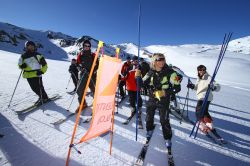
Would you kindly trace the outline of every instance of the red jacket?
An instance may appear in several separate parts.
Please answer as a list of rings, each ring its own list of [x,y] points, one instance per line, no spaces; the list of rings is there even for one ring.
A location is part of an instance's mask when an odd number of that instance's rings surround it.
[[[126,74],[124,78],[126,81],[126,86],[128,91],[136,91],[137,89],[135,75],[135,66],[133,65],[131,65],[128,69]]]
[[[125,62],[122,67],[121,72],[121,73],[124,77],[125,72],[127,71],[131,64],[131,61],[130,63],[126,62]]]

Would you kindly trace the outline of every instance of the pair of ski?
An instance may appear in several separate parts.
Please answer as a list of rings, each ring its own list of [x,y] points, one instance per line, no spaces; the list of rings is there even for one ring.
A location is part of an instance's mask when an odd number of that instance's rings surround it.
[[[123,122],[124,125],[128,125],[134,116],[135,116],[136,112],[132,112],[132,114],[127,118],[125,122]],[[143,129],[143,126],[141,116],[138,116],[138,127],[139,129]]]
[[[144,162],[146,155],[149,145],[151,139],[153,135],[156,125],[154,125],[154,127],[152,131],[153,131],[151,135],[148,137],[147,138],[147,139],[142,148],[138,156],[136,161],[135,166],[142,166]],[[169,148],[168,149],[167,155],[168,159],[168,166],[173,166],[175,165],[174,162],[173,156],[171,151],[171,147]]]
[[[72,117],[78,114],[78,112],[76,111],[73,113],[71,113],[67,115],[67,116],[56,121],[49,124],[58,125],[59,125],[67,121]],[[85,123],[89,123],[92,119],[92,117],[89,117],[85,119],[82,119],[80,116],[80,120],[79,123],[82,123],[80,122]],[[85,107],[84,109],[88,108],[89,107]]]
[[[51,102],[52,101],[54,101],[61,98],[62,97],[58,94],[55,95],[51,97],[50,97],[48,101],[42,104],[35,104],[31,105],[31,106],[19,111],[15,111],[16,114],[19,115],[23,115],[33,111],[34,110],[39,108]]]
[[[53,122],[49,124],[58,125],[62,124],[67,121],[72,117],[78,114],[76,113],[71,113],[64,118],[62,118],[54,122]],[[80,118],[80,121],[79,123],[83,122],[81,123],[89,123],[92,119],[92,117],[91,117],[84,119]]]
[[[216,131],[215,134],[213,130],[209,130],[208,132],[204,132],[200,130],[200,131],[204,133],[204,135],[208,138],[213,142],[220,145],[227,144],[227,140],[226,142]],[[193,125],[195,125],[195,122],[191,120],[187,117],[182,114],[181,115],[181,111],[176,109],[175,107],[175,109],[171,108],[171,114],[175,116],[173,117],[175,117],[180,120],[184,120],[184,121]]]

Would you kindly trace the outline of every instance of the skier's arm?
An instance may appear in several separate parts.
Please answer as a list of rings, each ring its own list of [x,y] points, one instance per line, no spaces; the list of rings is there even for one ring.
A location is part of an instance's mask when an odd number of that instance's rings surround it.
[[[18,67],[23,70],[24,69],[28,66],[27,65],[23,60],[22,55],[19,59],[18,63]]]
[[[38,55],[38,57],[40,65],[42,65],[41,72],[44,73],[46,72],[48,67],[47,63],[45,59],[42,55]]]
[[[181,88],[180,81],[176,72],[173,72],[170,77],[170,82],[171,86],[167,89],[166,90],[166,94],[175,94],[179,92],[180,92]]]

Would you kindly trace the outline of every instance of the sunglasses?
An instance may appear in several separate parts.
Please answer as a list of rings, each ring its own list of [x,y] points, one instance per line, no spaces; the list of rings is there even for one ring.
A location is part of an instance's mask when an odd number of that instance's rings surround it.
[[[156,59],[154,60],[156,61],[165,61],[165,58],[158,58]]]
[[[84,45],[84,47],[90,47],[90,45]]]

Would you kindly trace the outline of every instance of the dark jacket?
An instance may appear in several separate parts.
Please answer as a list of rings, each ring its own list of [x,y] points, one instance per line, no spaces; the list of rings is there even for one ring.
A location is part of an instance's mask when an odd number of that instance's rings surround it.
[[[178,79],[177,73],[166,65],[160,72],[150,69],[148,73],[144,76],[143,81],[141,78],[141,83],[143,83],[143,85],[149,89],[150,93],[150,97],[154,97],[153,92],[159,90],[165,90],[166,96],[166,97],[171,95],[172,94],[178,93],[181,89],[180,83]]]
[[[92,65],[94,61],[95,55],[96,57],[95,53],[91,53],[91,51],[84,51],[80,52],[77,56],[77,65],[85,69],[89,72],[90,72]],[[98,60],[96,63],[95,70],[97,69],[98,65]]]

